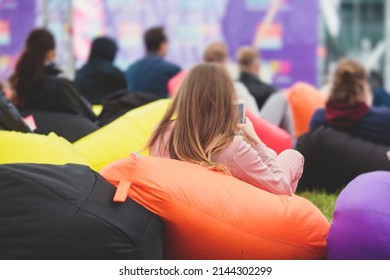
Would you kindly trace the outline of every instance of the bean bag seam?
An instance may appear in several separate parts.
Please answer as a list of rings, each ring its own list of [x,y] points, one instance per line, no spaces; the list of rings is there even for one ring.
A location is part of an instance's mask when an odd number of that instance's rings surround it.
[[[377,211],[373,210],[366,209],[362,209],[352,208],[354,209],[342,210],[338,210],[343,212],[337,212],[335,211],[334,215],[339,215],[360,213],[365,212],[363,213],[368,213],[377,214],[383,216],[388,216],[390,219],[390,214]]]
[[[187,207],[190,207],[195,210],[199,212],[214,218],[214,219],[219,221],[227,225],[231,228],[239,229],[239,230],[247,233],[248,234],[277,242],[288,244],[294,246],[298,246],[304,248],[312,249],[313,247],[318,248],[323,247],[320,245],[305,245],[305,244],[288,241],[285,240],[272,238],[267,235],[259,234],[257,234],[242,228],[242,227],[235,226],[207,212],[201,210],[179,199],[174,197],[163,191],[154,188],[148,187],[151,190],[155,192],[159,192],[167,195],[167,197],[173,198],[177,201],[183,204]],[[152,207],[148,207],[144,206],[154,213],[158,215]]]
[[[34,183],[34,184],[42,187],[51,193],[56,195],[58,197],[75,207],[78,208],[80,208],[79,207],[75,205],[71,202],[67,200],[63,197],[61,196],[57,193],[53,191],[46,187],[46,185],[39,183],[34,180],[33,180],[28,176],[24,176],[18,173],[11,170],[6,170],[6,172],[11,173],[21,178],[28,181],[29,182]],[[25,163],[28,164],[36,164],[34,163]],[[96,182],[96,177],[95,179],[95,184]],[[89,196],[88,194],[88,196],[87,199]],[[93,191],[93,188],[92,189]]]
[[[156,214],[152,213],[151,217],[150,218],[147,227],[146,225],[144,232],[143,230],[142,236],[135,246],[136,246],[137,250],[139,245],[142,242],[145,237],[145,234],[147,230],[148,230],[155,218],[156,217],[158,218],[156,219],[159,219]],[[141,206],[143,207],[142,204]],[[143,256],[142,253],[141,255]],[[156,216],[154,216],[155,214]],[[161,224],[161,221],[160,222]]]
[[[105,224],[108,225],[115,231],[119,234],[127,238],[130,243],[135,244],[135,242],[129,237],[115,226],[105,219],[94,214],[82,208],[81,208],[84,204],[89,198],[95,188],[96,184],[98,178],[97,178],[96,174],[94,174],[94,178],[95,180],[92,188],[90,192],[86,198],[79,207],[76,206],[69,202],[69,203],[77,208],[76,212],[74,214],[70,219],[65,225],[62,230],[58,233],[56,237],[69,225],[80,211],[81,211],[92,216],[93,217],[99,220]],[[53,241],[56,239],[55,237]]]
[[[95,181],[88,195],[79,207],[75,205],[61,196],[57,193],[52,191],[45,186],[45,185],[38,183],[34,180],[30,180],[32,179],[27,177],[10,170],[7,170],[8,173],[11,173],[28,181],[38,186],[42,187],[47,191],[48,191],[53,194],[57,197],[71,205],[76,208],[75,212],[72,216],[58,232],[53,239],[48,242],[48,244],[52,243],[63,231],[74,218],[78,213],[80,210],[91,215],[105,223],[111,226],[111,227],[122,235],[126,236],[127,239],[134,244],[134,241],[126,235],[124,234],[113,225],[104,219],[93,214],[86,210],[81,208],[88,199],[92,193],[95,187],[97,179],[96,174],[95,175]],[[37,256],[38,253],[33,254]]]
[[[58,237],[67,227],[73,220],[80,211],[85,202],[90,196],[96,184],[96,178],[95,176],[95,181],[93,185],[93,186],[89,192],[89,193],[85,199],[81,204],[79,207],[75,205],[69,201],[62,197],[58,194],[57,193],[50,190],[43,184],[39,184],[36,182],[30,179],[29,181],[36,184],[36,185],[44,187],[46,190],[54,194],[58,197],[62,199],[62,200],[75,207],[76,209],[74,213],[69,219],[55,235],[47,244],[48,245],[52,244]],[[35,256],[40,253],[38,252],[36,252],[36,253],[32,255]],[[19,174],[17,174],[21,177],[25,177]]]

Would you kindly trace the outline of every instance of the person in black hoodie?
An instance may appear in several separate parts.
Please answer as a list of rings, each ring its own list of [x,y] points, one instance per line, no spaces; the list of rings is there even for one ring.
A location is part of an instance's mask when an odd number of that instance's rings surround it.
[[[276,92],[276,89],[271,85],[265,83],[260,80],[258,76],[260,69],[260,61],[258,52],[254,48],[248,47],[243,47],[238,50],[237,55],[237,59],[239,66],[240,73],[239,77],[239,81],[243,83],[247,87],[249,91],[255,98],[260,110],[262,108],[266,100],[270,97],[272,93]]]
[[[76,74],[75,84],[80,93],[93,104],[102,104],[103,99],[108,95],[122,89],[127,89],[127,83],[123,72],[113,65],[114,58],[117,52],[117,44],[111,39],[107,37],[99,37],[93,41],[91,50],[88,61]]]
[[[29,109],[56,112],[61,112],[81,115],[91,120],[95,120],[96,117],[92,110],[91,105],[79,95],[72,83],[67,79],[57,76],[62,72],[54,65],[55,55],[55,41],[53,35],[46,29],[40,28],[32,31],[28,36],[24,50],[19,58],[14,71],[9,80],[13,92],[13,96],[12,100],[18,109]]]
[[[23,120],[18,111],[14,106],[7,98],[4,93],[2,84],[0,81],[0,130],[11,130],[23,132],[31,132],[31,130],[28,126]]]

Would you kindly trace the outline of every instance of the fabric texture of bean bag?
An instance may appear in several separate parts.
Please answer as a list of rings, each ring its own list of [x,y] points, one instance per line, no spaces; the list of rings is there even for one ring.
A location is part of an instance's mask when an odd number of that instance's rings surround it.
[[[116,189],[99,175],[86,166],[72,164],[63,166],[32,164],[12,164],[8,165],[0,165],[0,223],[0,259],[162,259],[163,232],[162,224],[158,217],[131,199],[122,204],[113,203],[112,198]]]
[[[306,199],[296,196],[278,196],[254,187],[233,177],[190,163],[169,159],[149,157],[145,158],[137,158],[133,157],[120,160],[104,168],[101,173],[108,181],[117,186],[117,191],[113,201],[124,201],[128,196],[159,216],[164,224],[164,257],[168,259],[321,259],[326,257],[326,246],[325,239],[330,225],[319,209]]]
[[[348,184],[337,199],[333,219],[327,239],[327,253],[328,259],[369,260],[390,260],[390,172],[386,171],[378,171],[360,175]]]
[[[256,133],[263,142],[269,147],[279,154],[284,150],[292,148],[293,144],[293,141],[290,135],[284,130],[278,127],[255,115],[248,110],[246,112],[246,116],[249,118],[253,125]]]
[[[74,143],[76,149],[88,162],[92,169],[98,171],[108,164],[117,160],[128,156],[132,152],[139,152],[143,155],[147,155],[150,153],[146,150],[143,150],[156,125],[160,121],[168,106],[170,101],[169,99],[162,99],[133,110],[120,117],[114,121],[91,134],[81,139]]]
[[[318,187],[324,188],[327,192],[334,192],[339,190],[360,174],[378,170],[386,170],[390,171],[390,162],[387,156],[390,147],[369,142],[352,136],[346,133],[330,127],[320,127],[314,131],[303,135],[297,141],[296,149],[305,157],[304,169],[303,174],[299,182],[298,190],[311,189]]]
[[[0,131],[0,164],[9,163],[35,163],[58,164],[74,163],[81,164],[87,164],[87,162],[76,150],[71,143],[53,133],[47,135],[6,131]]]
[[[286,93],[286,95],[293,117],[294,122],[295,132],[297,138],[308,131],[311,118],[313,114],[317,109],[325,106],[325,98],[323,94],[318,90],[309,84],[301,82],[293,84]]]
[[[90,120],[80,115],[59,112],[55,112],[34,110],[20,110],[21,114],[25,117],[31,115],[33,116],[37,127],[34,131],[35,133],[48,135],[51,132],[53,132],[67,140],[72,143],[85,136],[99,129],[98,125]]]

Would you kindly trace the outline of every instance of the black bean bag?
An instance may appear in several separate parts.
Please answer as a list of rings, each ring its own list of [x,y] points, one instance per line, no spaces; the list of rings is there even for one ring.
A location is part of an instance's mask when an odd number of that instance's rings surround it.
[[[334,192],[341,189],[353,179],[359,175],[365,173],[378,170],[390,170],[390,161],[386,155],[387,151],[390,151],[390,147],[366,141],[330,127],[320,127],[314,131],[305,134],[298,139],[296,149],[303,154],[305,158],[304,171],[301,179],[299,183],[298,190],[303,190],[317,188],[322,188],[329,192]]]
[[[29,115],[33,115],[37,128],[34,132],[39,134],[43,134],[47,135],[51,132],[55,132],[58,135],[66,139],[72,143],[85,136],[99,129],[98,125],[90,120],[80,115],[67,113],[35,110],[20,110],[20,113],[25,117]]]
[[[123,115],[129,111],[152,102],[162,98],[153,94],[138,92],[128,92],[125,90],[120,90],[107,96],[102,102],[103,108],[102,112],[98,115],[98,120],[102,125],[106,125],[111,122]]]
[[[112,199],[116,189],[97,173],[85,166],[72,164],[62,166],[34,164],[8,164],[0,166],[0,259],[162,259],[163,228],[161,222],[157,216],[128,198],[125,203],[114,203]]]

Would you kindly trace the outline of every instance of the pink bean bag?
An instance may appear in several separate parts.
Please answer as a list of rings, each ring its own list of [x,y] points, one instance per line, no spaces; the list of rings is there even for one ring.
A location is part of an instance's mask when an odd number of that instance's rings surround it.
[[[257,134],[260,138],[268,147],[273,149],[278,154],[287,149],[292,148],[293,142],[291,136],[284,130],[274,125],[269,123],[265,120],[255,115],[248,110],[247,109],[246,115],[250,120],[253,124],[255,130]]]

